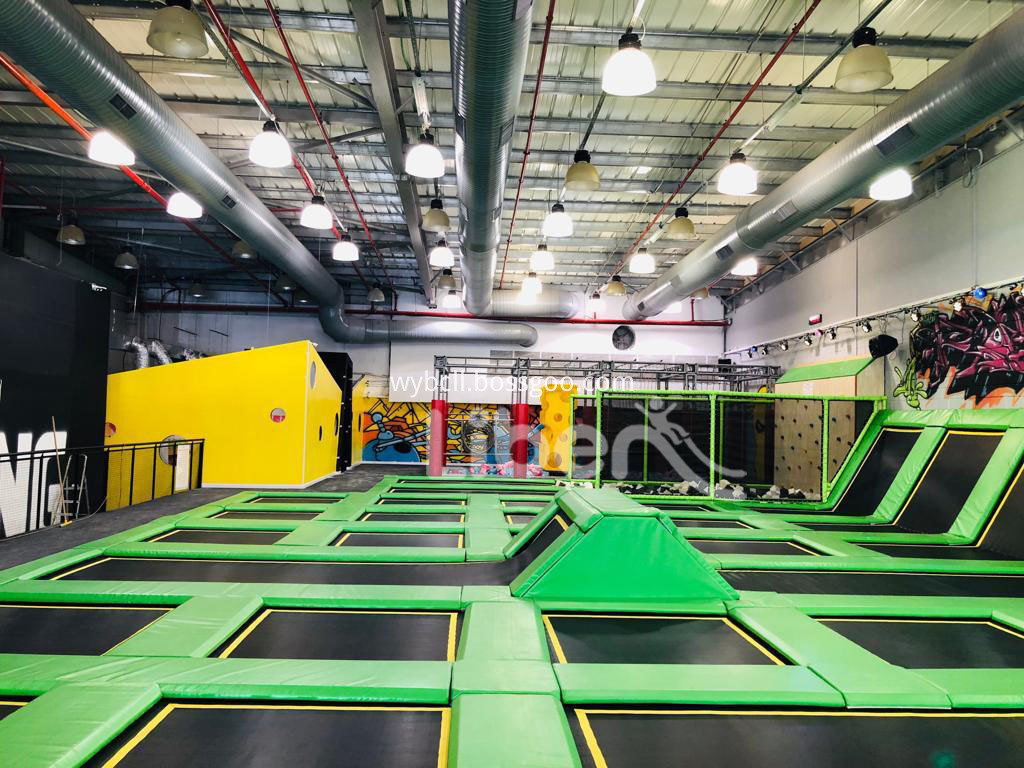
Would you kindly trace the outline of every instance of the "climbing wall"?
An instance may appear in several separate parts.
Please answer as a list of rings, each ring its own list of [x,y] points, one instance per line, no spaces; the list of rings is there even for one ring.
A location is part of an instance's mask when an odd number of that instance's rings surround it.
[[[560,472],[567,472],[569,468],[571,423],[572,419],[572,404],[571,397],[578,391],[575,386],[565,387],[559,384],[549,384],[542,389],[540,395],[540,465],[545,471]]]
[[[781,399],[775,402],[774,454],[775,458],[775,483],[785,488],[797,488],[812,494],[821,494],[823,415],[823,405],[821,400]]]

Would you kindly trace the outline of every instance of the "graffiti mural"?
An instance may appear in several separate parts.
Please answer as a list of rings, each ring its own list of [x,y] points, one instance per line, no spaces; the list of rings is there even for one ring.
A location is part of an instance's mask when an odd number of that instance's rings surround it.
[[[426,462],[428,458],[430,408],[428,403],[392,402],[382,398],[367,399],[362,410],[356,414],[362,442],[360,458],[364,461],[393,462]],[[510,461],[509,437],[510,416],[508,407],[502,405],[450,404],[446,452],[448,464],[474,464],[501,465]],[[539,407],[530,407],[528,459],[530,463],[536,463],[540,438]]]
[[[905,371],[896,371],[899,383],[892,394],[905,398],[911,408],[920,408],[922,399],[933,398],[948,381],[943,395],[958,395],[977,406],[987,399],[996,399],[1024,392],[1024,297],[1018,292],[997,296],[989,296],[982,302],[967,301],[960,311],[937,311],[926,314],[910,333],[909,356]]]

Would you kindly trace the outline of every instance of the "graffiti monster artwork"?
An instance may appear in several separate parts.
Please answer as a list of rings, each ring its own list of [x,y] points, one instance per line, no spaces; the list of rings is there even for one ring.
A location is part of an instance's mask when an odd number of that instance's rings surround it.
[[[910,407],[919,409],[922,400],[934,396],[948,379],[945,395],[959,395],[979,406],[988,398],[996,399],[1024,391],[1024,295],[1016,291],[1000,296],[992,296],[985,302],[969,302],[959,311],[950,312],[936,311],[924,316],[910,334],[910,357],[906,371],[895,370],[900,382],[893,394],[905,398]]]

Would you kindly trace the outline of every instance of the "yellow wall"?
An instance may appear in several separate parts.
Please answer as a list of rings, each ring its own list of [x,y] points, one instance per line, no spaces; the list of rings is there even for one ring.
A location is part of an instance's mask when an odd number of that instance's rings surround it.
[[[107,419],[117,430],[107,444],[160,441],[171,435],[206,439],[203,474],[205,485],[299,486],[313,481],[333,471],[338,447],[333,418],[340,412],[340,390],[310,343],[304,341],[108,375]],[[270,417],[274,408],[285,410],[285,420],[277,424]],[[310,366],[316,366],[315,382],[310,389]]]
[[[540,446],[540,466],[547,471],[567,472],[569,467],[570,449],[569,438],[572,416],[571,397],[577,393],[576,386],[564,387],[560,384],[552,384],[544,387],[540,394],[540,423],[542,427]]]

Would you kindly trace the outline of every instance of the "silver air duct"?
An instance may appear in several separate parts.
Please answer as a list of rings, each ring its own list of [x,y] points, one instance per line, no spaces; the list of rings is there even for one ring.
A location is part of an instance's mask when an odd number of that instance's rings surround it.
[[[1024,96],[1024,11],[1017,12],[982,38],[760,200],[752,204],[651,284],[631,297],[624,307],[624,316],[631,320],[653,316],[664,310],[671,302],[688,296],[725,275],[740,259],[761,253],[775,240],[851,197],[863,195],[868,184],[884,172],[918,160]]]
[[[145,344],[136,337],[126,342],[124,346],[126,350],[132,350],[135,354],[136,369],[148,368],[150,364],[150,354]]]
[[[169,365],[173,362],[171,358],[163,344],[156,340],[154,340],[149,342],[148,348],[151,354],[156,358],[160,365]]]
[[[344,317],[344,293],[333,277],[203,142],[67,0],[0,0],[0,47],[95,124],[107,128],[124,140],[148,166],[162,175],[169,183],[199,201],[209,213],[273,264],[282,269],[321,306],[320,317],[328,334],[339,342],[356,343],[392,340],[482,341],[529,346],[537,340],[535,328],[520,324],[457,323],[431,326],[428,332],[418,320],[381,320]]]
[[[566,291],[545,286],[541,294],[528,303],[522,301],[520,291],[516,290],[494,290],[491,295],[491,300],[485,316],[492,317],[571,318],[583,309],[583,297],[581,293]]]
[[[472,315],[491,314],[492,290],[500,232],[501,211],[515,118],[522,88],[531,24],[531,1],[525,0],[449,0],[449,14],[455,131],[455,155],[460,213],[461,263],[464,285],[464,305]]]

